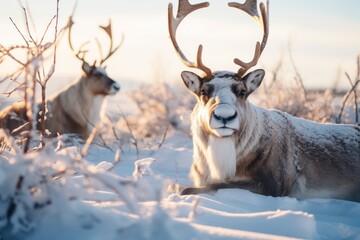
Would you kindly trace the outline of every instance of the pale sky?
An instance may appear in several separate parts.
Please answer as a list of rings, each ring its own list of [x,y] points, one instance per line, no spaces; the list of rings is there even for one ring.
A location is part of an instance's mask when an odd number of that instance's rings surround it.
[[[356,58],[360,53],[360,0],[270,0],[270,33],[267,45],[257,67],[268,71],[268,75],[280,59],[289,64],[289,44],[297,67],[303,78],[306,87],[326,87],[331,85],[339,75],[343,86],[348,87],[344,72],[348,72],[352,77],[355,73]],[[106,40],[104,33],[99,30],[98,25],[105,25],[110,17],[113,23],[114,41],[119,41],[123,32],[125,36],[125,41],[122,47],[107,63],[108,74],[120,83],[124,81],[141,81],[147,83],[158,81],[176,82],[181,81],[179,76],[182,70],[188,70],[177,56],[170,41],[167,26],[167,10],[168,0],[140,0],[136,1],[124,0],[79,0],[74,19],[74,43],[79,45],[84,42],[98,37],[103,43],[106,50]],[[233,62],[234,57],[249,61],[252,58],[255,42],[261,40],[261,30],[249,16],[238,10],[227,7],[227,1],[219,0],[211,0],[210,7],[193,13],[186,18],[178,29],[178,42],[189,59],[195,60],[197,47],[200,43],[204,45],[203,62],[213,70],[224,70],[237,71],[238,67]],[[21,38],[9,19],[10,16],[20,28],[24,29],[22,10],[17,1],[0,0],[0,43],[6,46],[22,43]],[[64,38],[58,50],[58,59],[54,78],[50,84],[54,89],[65,85],[79,76],[81,63],[73,55],[69,49],[66,38]],[[39,38],[55,12],[56,0],[28,0]],[[60,27],[65,25],[75,3],[73,0],[60,0]],[[89,63],[96,59],[97,50],[96,45],[89,45]],[[6,74],[9,68],[6,64],[0,64],[0,75]],[[293,76],[292,68],[287,65],[285,75]],[[171,0],[175,6],[177,10],[177,0]],[[48,37],[54,37],[52,30]],[[201,1],[190,1],[196,3]]]

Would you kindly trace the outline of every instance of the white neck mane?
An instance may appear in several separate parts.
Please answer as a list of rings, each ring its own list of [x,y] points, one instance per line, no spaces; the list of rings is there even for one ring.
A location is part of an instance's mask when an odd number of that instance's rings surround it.
[[[76,83],[71,86],[65,91],[61,92],[59,95],[61,103],[67,113],[76,121],[82,126],[87,126],[88,131],[91,132],[91,129],[97,125],[101,119],[104,110],[103,105],[106,96],[100,95],[95,96],[89,92],[84,90],[84,86],[82,86],[82,79]]]
[[[223,138],[219,138],[210,136],[208,144],[207,153],[207,157],[210,171],[210,175],[212,180],[224,180],[227,178],[234,178],[236,171],[236,154],[235,143],[232,137]]]
[[[94,127],[100,122],[103,115],[104,115],[105,103],[105,97],[102,95],[98,95],[93,98],[92,106],[90,109],[89,115],[88,118],[88,129],[92,129]]]

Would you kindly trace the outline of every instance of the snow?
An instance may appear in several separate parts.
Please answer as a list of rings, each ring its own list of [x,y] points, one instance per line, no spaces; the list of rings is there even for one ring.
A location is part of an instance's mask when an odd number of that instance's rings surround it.
[[[317,199],[299,200],[288,197],[274,197],[264,196],[240,189],[224,189],[212,194],[191,195],[183,196],[179,195],[179,189],[192,184],[188,176],[192,160],[192,138],[187,132],[170,128],[163,143],[157,148],[140,148],[138,153],[133,145],[123,145],[120,152],[116,145],[105,147],[95,144],[91,145],[86,156],[81,158],[83,142],[63,136],[63,141],[73,140],[74,144],[57,149],[49,146],[40,152],[35,152],[24,155],[4,152],[0,162],[0,239],[28,239],[32,240],[47,239],[106,239],[258,239],[360,239],[360,203],[331,199]],[[116,112],[117,106],[109,104],[111,112]],[[10,205],[16,206],[10,214]],[[23,178],[20,185],[20,175]]]

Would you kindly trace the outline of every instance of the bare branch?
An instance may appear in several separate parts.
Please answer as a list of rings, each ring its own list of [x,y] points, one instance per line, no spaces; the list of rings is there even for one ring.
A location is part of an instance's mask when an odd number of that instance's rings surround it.
[[[12,19],[13,18],[9,17],[10,20],[13,24],[17,30],[18,32],[21,36],[25,42],[28,47],[30,47],[28,42],[20,30]]]
[[[21,83],[23,84],[18,84],[20,85],[11,90],[6,92],[1,93],[8,96],[6,97],[8,97],[15,92],[19,90],[20,90],[20,89],[25,87],[25,83]],[[23,72],[19,73],[22,74],[22,73]]]
[[[162,137],[161,140],[158,145],[158,149],[160,149],[165,141],[167,135],[170,125],[170,123],[169,123],[166,128]]]
[[[358,108],[357,97],[356,88],[359,83],[360,83],[360,79],[359,79],[353,84],[348,74],[346,73],[345,73],[348,79],[352,86],[350,90],[345,94],[339,114],[336,120],[336,123],[341,123],[341,120],[344,109],[349,98],[352,92],[354,93],[355,103],[355,120],[359,125],[358,112]]]
[[[23,66],[27,65],[26,64],[17,59],[11,52],[12,50],[17,49],[12,47],[11,46],[10,50],[7,49],[0,44],[0,50],[3,54],[3,56],[7,56],[9,57],[19,64]],[[26,47],[23,49],[31,49],[27,47]]]
[[[37,35],[36,26],[34,20],[32,16],[31,11],[29,4],[29,2],[27,1],[25,2],[26,6],[26,9],[28,9],[28,14],[32,27],[33,31],[34,29],[35,35]],[[40,43],[39,45],[41,45]]]
[[[306,89],[304,85],[302,77],[297,68],[292,54],[291,48],[291,44],[289,42],[289,57],[292,65],[295,72],[295,79],[298,84],[299,84],[302,89],[304,98],[306,101],[307,97],[307,94]]]
[[[117,166],[118,166],[121,161],[121,149],[119,146],[118,149],[116,151],[114,159],[114,163],[113,164],[107,171],[111,171]]]
[[[137,156],[139,155],[138,141],[137,140],[133,133],[133,132],[128,121],[128,120],[122,111],[121,110],[121,115],[123,118],[129,131],[132,138],[133,139],[136,150]]]
[[[7,80],[10,79],[10,80],[15,82],[17,83],[16,81],[19,76],[20,76],[23,71],[23,67],[18,68],[17,70],[1,79],[0,78],[0,83],[2,83]]]
[[[41,45],[48,30],[52,23],[54,19],[56,19],[58,15],[57,14],[53,16],[53,17],[48,24],[45,30],[39,43],[39,45]]]
[[[84,157],[86,156],[90,147],[90,146],[93,142],[98,133],[100,128],[102,127],[102,123],[99,124],[99,125],[93,128],[91,133],[89,137],[87,139],[84,145],[84,146],[81,151],[81,156]]]
[[[29,25],[27,13],[26,9],[23,6],[22,8],[24,13],[25,21],[27,32],[29,36],[30,39],[35,46],[38,46],[37,42],[38,41],[34,39],[31,33],[31,31]]]

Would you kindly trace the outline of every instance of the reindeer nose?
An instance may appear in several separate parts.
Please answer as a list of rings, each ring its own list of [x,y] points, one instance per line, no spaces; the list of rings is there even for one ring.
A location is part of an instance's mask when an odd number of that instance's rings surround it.
[[[231,107],[226,105],[222,106],[221,105],[216,108],[215,109],[213,113],[214,118],[218,121],[222,122],[224,124],[233,120],[237,117],[237,112]]]
[[[108,93],[109,95],[113,95],[115,94],[120,90],[120,86],[117,82],[113,81],[110,86],[109,92]]]
[[[120,89],[120,85],[119,84],[115,82],[112,86],[114,90],[119,91]]]

